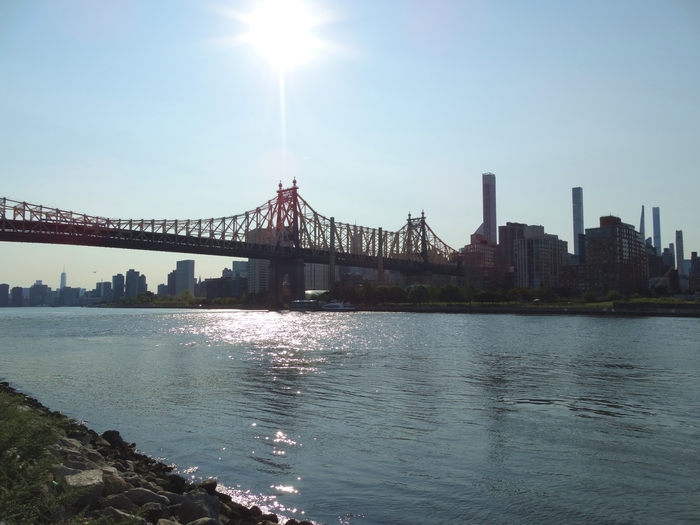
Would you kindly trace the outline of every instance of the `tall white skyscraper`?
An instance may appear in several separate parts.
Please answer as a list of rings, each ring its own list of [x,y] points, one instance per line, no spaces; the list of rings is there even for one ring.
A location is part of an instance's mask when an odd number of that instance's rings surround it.
[[[63,272],[61,273],[60,280],[60,288],[58,289],[63,289],[67,287],[67,275],[64,268]]]
[[[483,234],[488,242],[497,243],[497,228],[496,205],[496,179],[493,173],[488,172],[482,174],[483,196]]]
[[[194,296],[194,288],[195,280],[194,276],[195,270],[195,260],[184,260],[182,261],[177,261],[175,273],[175,295],[178,296],[183,292],[187,290]]]
[[[574,187],[572,191],[573,219],[574,247],[574,255],[578,256],[580,255],[579,236],[580,235],[584,234],[583,193],[582,187]]]
[[[661,240],[660,227],[660,211],[659,207],[652,207],[653,217],[653,224],[654,246],[657,256],[660,256],[662,252]]]
[[[676,260],[677,268],[679,276],[683,275],[685,274],[684,261],[683,233],[682,230],[677,230],[675,233],[676,241],[675,245],[676,249]]]

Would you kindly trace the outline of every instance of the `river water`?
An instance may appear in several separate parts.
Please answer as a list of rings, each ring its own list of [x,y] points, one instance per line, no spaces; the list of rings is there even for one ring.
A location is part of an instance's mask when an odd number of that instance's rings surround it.
[[[0,308],[0,379],[98,430],[117,429],[142,452],[177,466],[178,472],[195,480],[215,476],[240,501],[264,505],[281,515],[328,524],[480,523],[539,524],[700,523],[700,323],[697,319],[382,313],[286,313],[231,311]]]

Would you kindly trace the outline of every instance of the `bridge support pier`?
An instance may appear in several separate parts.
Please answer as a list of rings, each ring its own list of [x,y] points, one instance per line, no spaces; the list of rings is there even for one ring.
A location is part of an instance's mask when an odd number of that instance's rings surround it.
[[[377,282],[382,284],[384,280],[383,257],[383,231],[381,227],[378,230],[377,256],[378,265],[377,268],[378,275]]]
[[[284,305],[284,282],[285,276],[288,276],[290,285],[290,296],[289,301],[305,299],[305,290],[304,259],[292,259],[290,260],[270,260],[270,266],[268,284],[267,308],[271,310],[281,310]]]
[[[305,299],[305,271],[304,273],[305,264],[304,260],[300,258],[301,259],[295,259],[289,262],[288,269],[288,273],[290,280],[290,300],[301,300]]]

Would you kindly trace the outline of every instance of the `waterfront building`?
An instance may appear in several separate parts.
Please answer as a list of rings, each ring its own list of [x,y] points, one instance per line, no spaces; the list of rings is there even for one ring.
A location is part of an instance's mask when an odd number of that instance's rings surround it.
[[[148,290],[146,278],[145,274],[140,274],[138,278],[137,285],[137,295],[145,294]]]
[[[661,237],[660,228],[660,211],[659,207],[652,207],[653,219],[653,224],[654,246],[657,255],[662,255]]]
[[[185,291],[189,291],[192,296],[195,296],[195,260],[184,260],[182,261],[177,261],[175,273],[175,296],[178,296]]]
[[[664,248],[661,255],[665,272],[669,269],[675,268],[675,256],[673,243],[670,243],[668,248]]]
[[[117,301],[124,297],[125,289],[125,280],[124,275],[120,273],[113,276],[112,279],[113,301]]]
[[[686,275],[684,264],[685,259],[684,258],[683,234],[682,230],[676,230],[675,234],[676,240],[676,255],[677,269],[680,277]]]
[[[700,292],[700,261],[698,258],[697,252],[691,252],[690,267],[688,274],[689,276],[688,282],[689,286],[689,290],[695,292]]]
[[[174,270],[169,272],[167,276],[167,295],[173,298],[176,294],[176,271]]]
[[[576,187],[572,189],[573,226],[574,242],[574,256],[580,256],[580,250],[579,246],[580,236],[584,234],[584,224],[583,201],[583,191],[581,187]]]
[[[268,290],[270,274],[270,261],[263,259],[248,259],[246,268],[247,276],[247,289],[249,294],[256,294]],[[267,228],[259,228],[248,231],[246,238],[247,242],[260,244],[271,243],[274,238],[274,232]],[[236,266],[240,269],[242,267]]]
[[[94,296],[103,300],[108,301],[112,300],[113,296],[112,285],[109,281],[102,281],[97,283],[94,292]]]
[[[516,240],[524,238],[524,229],[528,225],[521,223],[506,222],[506,226],[499,226],[498,231],[499,244],[502,255],[509,266],[513,268],[516,264],[514,250],[514,243]]]
[[[247,276],[248,274],[247,285],[248,293],[256,294],[268,290],[268,286],[270,269],[270,261],[262,259],[249,259],[247,263]]]
[[[67,275],[64,268],[63,272],[61,273],[60,280],[60,288],[58,289],[62,289],[66,287],[67,285]]]
[[[34,285],[30,287],[29,292],[29,306],[41,306],[50,304],[50,288],[46,285],[43,284],[41,280],[37,280]]]
[[[488,172],[482,174],[483,208],[483,234],[487,241],[493,243],[497,243],[497,226],[496,203],[496,179],[493,173]]]
[[[65,286],[59,291],[59,295],[58,302],[60,306],[79,306],[81,288],[73,288]]]
[[[13,287],[10,293],[11,295],[10,300],[11,306],[16,307],[20,307],[24,305],[24,289],[21,287]]]
[[[606,216],[600,218],[600,228],[585,229],[586,263],[577,266],[569,266],[562,269],[562,286],[576,293],[592,292],[601,297],[612,291],[627,295],[648,289],[649,275],[647,253],[641,236],[632,225],[623,223],[618,217]]]
[[[10,288],[9,284],[0,284],[0,307],[8,307],[10,303]]]
[[[233,277],[239,277],[246,278],[248,277],[247,273],[248,265],[248,261],[233,261],[232,266]]]
[[[463,247],[460,251],[464,273],[465,281],[471,284],[475,291],[488,290],[498,290],[504,288],[507,280],[506,275],[509,271],[509,264],[504,256],[500,245],[488,241],[482,234],[476,233],[471,235],[470,244]]]
[[[134,269],[130,269],[126,272],[125,285],[125,298],[136,298],[138,294],[139,280],[140,272],[134,270]]]
[[[515,269],[515,286],[521,288],[538,288],[542,287],[557,288],[559,284],[559,269],[567,263],[567,242],[559,240],[558,236],[551,234],[546,234],[543,226],[526,226],[523,231],[523,238],[516,240],[514,245],[516,262]]]

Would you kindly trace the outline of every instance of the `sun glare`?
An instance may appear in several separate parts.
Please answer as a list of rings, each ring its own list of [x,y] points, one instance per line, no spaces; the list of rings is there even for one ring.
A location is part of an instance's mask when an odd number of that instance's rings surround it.
[[[310,58],[312,53],[318,46],[319,41],[308,32],[315,24],[315,20],[311,17],[302,3],[296,0],[263,0],[253,12],[245,18],[250,27],[250,31],[245,38],[256,47],[258,51],[280,69],[288,68],[305,63]]]

